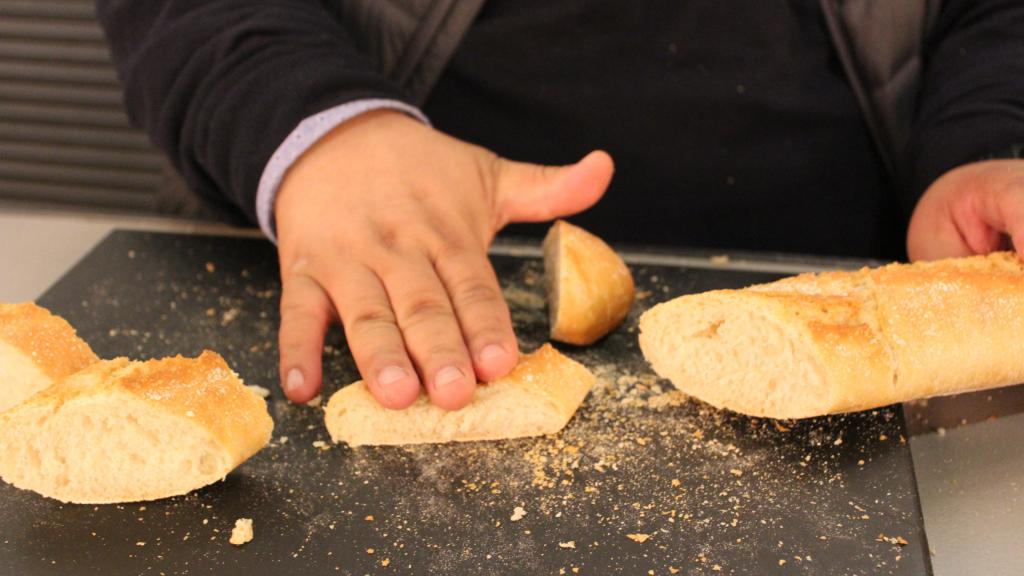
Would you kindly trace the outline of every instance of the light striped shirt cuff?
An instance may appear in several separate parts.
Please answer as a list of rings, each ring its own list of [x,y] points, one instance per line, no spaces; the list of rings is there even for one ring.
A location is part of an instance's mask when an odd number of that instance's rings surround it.
[[[429,125],[429,121],[420,110],[401,101],[386,99],[362,99],[339,105],[306,118],[290,133],[275,151],[263,170],[258,186],[256,200],[256,209],[259,226],[265,235],[276,244],[276,228],[274,214],[274,203],[283,178],[287,171],[297,159],[322,137],[341,124],[361,114],[378,109],[391,109],[401,111]]]

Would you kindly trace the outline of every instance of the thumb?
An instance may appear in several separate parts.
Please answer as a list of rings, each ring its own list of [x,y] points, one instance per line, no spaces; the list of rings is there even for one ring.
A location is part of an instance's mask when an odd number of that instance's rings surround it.
[[[908,231],[908,254],[912,260],[963,256],[986,253],[1007,247],[1007,236],[1020,251],[1024,246],[1024,162],[1017,160],[995,160],[974,163],[955,168],[935,181],[923,195],[912,217]]]
[[[510,222],[534,222],[545,221],[581,212],[594,204],[602,197],[610,182],[614,169],[611,157],[605,151],[594,151],[575,164],[562,167],[555,167],[502,160],[496,183],[497,212],[499,228]]]

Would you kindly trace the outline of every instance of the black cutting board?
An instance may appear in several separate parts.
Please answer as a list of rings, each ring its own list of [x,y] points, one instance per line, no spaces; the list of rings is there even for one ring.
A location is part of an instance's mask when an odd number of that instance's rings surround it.
[[[274,390],[268,406],[276,424],[273,443],[221,482],[183,497],[121,506],[66,505],[0,484],[0,574],[789,574],[923,574],[931,572],[902,413],[896,408],[808,421],[781,423],[735,416],[678,397],[649,371],[635,343],[638,312],[673,295],[771,280],[775,275],[707,267],[633,266],[641,299],[624,326],[594,347],[562,349],[597,372],[600,382],[565,431],[556,437],[441,446],[318,449],[312,442],[328,439],[320,409],[288,404],[277,390],[278,281],[275,249],[263,240],[121,232],[112,233],[39,300],[68,319],[101,356],[142,358],[198,353],[206,347],[219,351],[247,382]],[[541,263],[533,257],[493,256],[525,351],[547,338]],[[357,378],[341,334],[331,333],[324,362],[327,394]],[[253,518],[256,539],[239,549],[226,542],[235,519]],[[513,522],[516,506],[526,513]]]

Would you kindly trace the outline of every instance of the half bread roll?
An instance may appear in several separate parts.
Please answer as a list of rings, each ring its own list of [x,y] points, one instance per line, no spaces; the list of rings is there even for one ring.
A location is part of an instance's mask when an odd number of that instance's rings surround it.
[[[123,358],[98,362],[60,381],[0,416],[0,477],[11,484],[66,502],[98,504],[152,500],[186,493],[224,478],[226,474],[268,443],[273,426],[264,401],[246,388],[218,354],[206,351],[196,359],[177,357],[136,363]]]
[[[559,219],[551,227],[543,243],[544,262],[550,321],[550,337],[554,340],[576,345],[589,345],[616,328],[629,313],[635,294],[634,280],[622,258],[602,240],[581,228]]]
[[[402,410],[390,410],[383,407],[374,399],[363,381],[358,381],[336,392],[331,398],[326,408],[326,425],[334,442],[345,442],[352,446],[369,445],[394,445],[504,439],[557,433],[568,423],[596,380],[584,366],[565,356],[546,343],[534,353],[522,356],[518,365],[506,377],[478,386],[472,403],[458,411],[447,411],[432,404],[424,393],[412,406]]]
[[[641,317],[640,346],[653,369],[681,390],[712,405],[755,416],[801,418],[867,409],[904,401],[1024,382],[1024,264],[1017,255],[1004,252],[983,256],[820,274],[807,274],[740,290],[723,290],[684,296],[652,308]]]
[[[0,413],[20,403],[39,391],[48,387],[56,381],[99,360],[87,343],[77,336],[76,331],[68,322],[31,302],[15,304],[0,303]]]

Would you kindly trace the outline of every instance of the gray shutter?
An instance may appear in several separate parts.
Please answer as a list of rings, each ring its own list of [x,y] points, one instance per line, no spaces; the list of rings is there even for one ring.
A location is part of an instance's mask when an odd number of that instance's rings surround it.
[[[122,107],[122,96],[100,26],[96,22],[93,0],[0,0],[0,198],[133,210],[152,211],[157,208],[157,193],[162,181],[162,156],[152,149],[145,135],[130,126]]]

